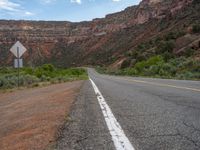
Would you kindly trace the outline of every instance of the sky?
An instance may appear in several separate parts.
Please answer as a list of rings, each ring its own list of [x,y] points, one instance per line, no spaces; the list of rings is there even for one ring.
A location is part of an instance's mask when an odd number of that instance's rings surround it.
[[[108,14],[120,11],[125,9],[126,7],[139,4],[140,0],[0,0],[0,19],[15,20],[48,20],[67,21],[78,22],[83,21],[87,21],[91,20],[95,18],[100,18],[105,17],[106,14]]]

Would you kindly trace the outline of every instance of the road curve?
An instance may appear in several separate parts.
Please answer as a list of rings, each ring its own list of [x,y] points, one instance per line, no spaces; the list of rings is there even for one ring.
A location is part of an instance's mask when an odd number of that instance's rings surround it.
[[[200,150],[200,81],[186,81],[174,80],[127,77],[120,77],[98,74],[93,69],[89,69],[88,72],[91,79],[98,88],[126,136],[136,150]],[[64,127],[60,138],[56,146],[56,149],[73,149],[77,150],[81,149],[110,150],[115,150],[116,146],[114,143],[98,101],[97,96],[90,81],[86,81],[73,107],[69,120]]]

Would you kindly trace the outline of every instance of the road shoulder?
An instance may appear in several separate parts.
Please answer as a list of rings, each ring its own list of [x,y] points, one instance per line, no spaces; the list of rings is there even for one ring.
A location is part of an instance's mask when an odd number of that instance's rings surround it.
[[[81,86],[84,81],[77,81],[65,83],[30,89],[21,90],[9,93],[0,93],[0,148],[2,150],[12,150],[43,149],[47,148],[50,144],[54,142],[56,137],[57,132],[64,122],[72,104],[80,90]]]

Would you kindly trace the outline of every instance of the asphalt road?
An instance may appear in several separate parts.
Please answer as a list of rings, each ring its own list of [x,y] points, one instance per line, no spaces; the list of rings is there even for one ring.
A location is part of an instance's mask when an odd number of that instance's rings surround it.
[[[98,74],[94,70],[89,69],[89,75],[91,79],[95,83],[122,129],[124,133],[132,145],[137,150],[200,150],[200,81],[189,81],[169,80],[144,78],[122,77],[118,77]],[[79,96],[74,104],[69,118],[63,129],[55,149],[62,150],[90,150],[113,150],[117,148],[113,141],[104,115],[98,101],[98,95],[94,93],[94,89],[90,81],[86,81],[81,90]]]

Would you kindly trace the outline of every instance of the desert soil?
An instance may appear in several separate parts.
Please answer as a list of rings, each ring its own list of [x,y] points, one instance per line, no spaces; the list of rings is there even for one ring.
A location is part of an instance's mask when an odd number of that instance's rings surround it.
[[[48,148],[56,139],[57,132],[67,119],[68,114],[70,110],[70,107],[75,99],[79,91],[83,81],[77,81],[73,82],[53,85],[45,87],[30,89],[21,90],[9,93],[0,93],[0,150],[40,150]]]

